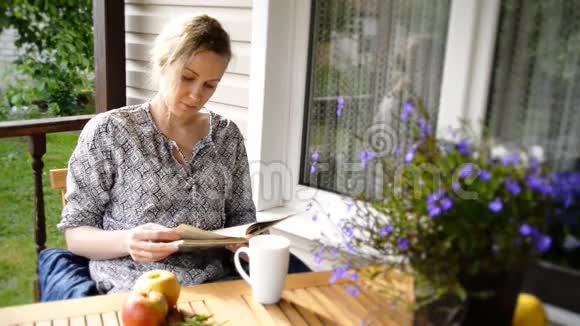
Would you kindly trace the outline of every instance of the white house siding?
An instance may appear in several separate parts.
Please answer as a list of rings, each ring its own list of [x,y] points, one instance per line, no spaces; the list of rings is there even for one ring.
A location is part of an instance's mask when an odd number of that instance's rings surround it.
[[[125,0],[126,71],[127,91],[127,104],[141,103],[151,98],[155,91],[149,81],[149,51],[155,38],[160,32],[166,22],[177,16],[207,14],[219,20],[230,35],[232,42],[233,57],[223,78],[211,101],[206,104],[208,108],[234,121],[247,139],[247,131],[250,61],[251,21],[252,0]]]
[[[11,29],[7,29],[0,33],[0,89],[4,89],[8,83],[8,79],[10,75],[5,75],[6,71],[11,69],[12,63],[17,57],[17,49],[14,44],[17,34],[16,30]]]

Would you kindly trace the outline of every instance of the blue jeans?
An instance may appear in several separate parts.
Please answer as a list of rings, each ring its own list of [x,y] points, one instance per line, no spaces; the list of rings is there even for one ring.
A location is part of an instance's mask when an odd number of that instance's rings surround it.
[[[88,264],[89,260],[84,257],[76,255],[69,251],[63,249],[51,248],[42,251],[39,256],[38,263],[38,274],[40,293],[40,300],[43,302],[85,297],[98,294],[96,287],[96,283],[91,279]],[[291,255],[289,265],[289,273],[298,273],[311,271],[303,262],[293,255]]]

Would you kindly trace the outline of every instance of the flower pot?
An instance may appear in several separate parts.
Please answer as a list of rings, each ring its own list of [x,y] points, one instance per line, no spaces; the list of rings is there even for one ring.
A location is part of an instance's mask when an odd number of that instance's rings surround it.
[[[523,273],[519,270],[514,271],[506,271],[494,274],[485,274],[463,277],[461,278],[461,282],[468,294],[466,305],[466,313],[463,321],[463,325],[511,325],[514,311],[517,303],[517,299],[521,288],[523,277]]]
[[[503,272],[490,275],[478,275],[461,277],[460,280],[467,293],[467,299],[463,302],[455,294],[448,294],[416,310],[414,314],[414,326],[420,326],[443,325],[447,326],[470,325],[511,325],[513,315],[522,283],[522,272]]]
[[[460,300],[456,295],[449,294],[417,309],[414,313],[413,326],[457,326],[462,325],[465,316],[466,308],[465,303]]]
[[[535,295],[542,301],[576,313],[580,313],[580,291],[577,290],[580,288],[580,271],[556,265],[546,261],[540,261],[535,264],[531,265],[527,271],[524,283],[522,287],[522,291]]]

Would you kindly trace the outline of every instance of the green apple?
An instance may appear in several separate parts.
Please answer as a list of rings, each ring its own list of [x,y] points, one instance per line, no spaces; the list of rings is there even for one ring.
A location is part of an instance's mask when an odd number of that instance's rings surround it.
[[[137,280],[133,288],[134,291],[142,291],[146,292],[151,291],[156,291],[162,293],[165,297],[170,308],[176,305],[180,291],[180,286],[179,282],[173,273],[163,270],[152,270],[141,275]]]

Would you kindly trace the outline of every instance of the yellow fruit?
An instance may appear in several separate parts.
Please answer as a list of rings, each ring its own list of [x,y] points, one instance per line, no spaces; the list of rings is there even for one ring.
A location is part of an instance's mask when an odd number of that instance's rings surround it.
[[[543,326],[547,325],[546,317],[543,305],[541,301],[536,297],[530,294],[524,293],[520,293],[518,297],[517,304],[514,314],[512,324],[514,326]]]
[[[152,290],[162,293],[166,298],[170,308],[176,304],[180,291],[180,285],[174,274],[168,271],[162,270],[152,270],[141,275],[137,280],[133,288],[134,291],[143,291],[147,293]]]

